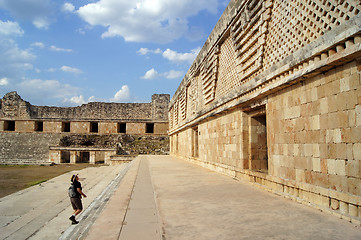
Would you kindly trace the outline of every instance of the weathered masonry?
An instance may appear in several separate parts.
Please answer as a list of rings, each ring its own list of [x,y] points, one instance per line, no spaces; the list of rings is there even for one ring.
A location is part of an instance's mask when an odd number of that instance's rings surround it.
[[[118,154],[125,155],[135,155],[140,153],[159,154],[168,152],[168,118],[167,114],[170,95],[164,94],[153,94],[151,103],[112,103],[94,102],[75,107],[63,108],[59,107],[35,106],[25,101],[15,92],[9,92],[0,101],[0,163],[31,163],[35,164],[51,162],[58,163],[70,163],[85,162],[92,163],[101,162],[110,163],[111,156]]]
[[[231,0],[228,6],[171,100],[169,109],[171,154],[178,156],[203,166],[241,179],[245,179],[270,191],[313,206],[359,223],[361,219],[361,84],[360,80],[361,62],[361,1],[350,0]]]

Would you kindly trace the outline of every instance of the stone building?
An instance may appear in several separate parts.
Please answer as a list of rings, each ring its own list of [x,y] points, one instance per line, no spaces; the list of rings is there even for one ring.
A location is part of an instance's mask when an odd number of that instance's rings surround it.
[[[171,154],[220,172],[252,182],[256,186],[332,213],[360,224],[361,216],[361,84],[360,80],[361,62],[361,1],[348,0],[231,0],[228,6],[185,76],[172,99],[169,108],[169,128]]]
[[[167,134],[168,126],[168,107],[170,96],[166,94],[153,94],[151,103],[115,103],[93,102],[77,107],[59,107],[35,106],[25,101],[15,92],[9,92],[0,101],[0,163],[8,163],[35,164],[52,162],[57,163],[68,163],[87,162],[92,163],[101,162],[110,163],[111,156],[118,154],[123,155],[135,155],[140,153],[155,154],[165,154],[169,151]]]

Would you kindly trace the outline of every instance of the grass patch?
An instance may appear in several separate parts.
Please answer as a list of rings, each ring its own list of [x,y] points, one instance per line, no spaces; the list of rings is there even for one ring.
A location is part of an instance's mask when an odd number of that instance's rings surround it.
[[[53,178],[68,172],[73,171],[80,170],[89,167],[97,167],[103,165],[79,164],[59,164],[57,165],[51,165],[53,166],[45,165],[0,165],[0,198],[32,186],[37,185],[46,181]]]
[[[48,179],[43,179],[45,180],[40,180],[32,182],[29,183],[28,186],[29,187],[37,185],[42,183],[48,181]]]

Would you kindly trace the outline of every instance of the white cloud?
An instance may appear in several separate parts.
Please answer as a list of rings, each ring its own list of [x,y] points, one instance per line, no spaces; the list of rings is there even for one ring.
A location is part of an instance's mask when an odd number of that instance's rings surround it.
[[[80,69],[75,68],[67,66],[63,66],[59,69],[65,72],[69,72],[78,74],[83,73]]]
[[[11,0],[0,0],[0,7],[10,12],[12,16],[21,20],[26,20],[30,21],[38,28],[47,29],[50,25],[53,20],[54,10],[54,5],[51,0],[15,0],[17,1]]]
[[[192,63],[198,54],[201,49],[202,48],[196,48],[198,49],[194,49],[189,53],[179,53],[170,49],[168,49],[162,53],[163,57],[173,62],[185,62]]]
[[[0,77],[6,77],[12,79],[20,79],[23,75],[25,71],[33,68],[33,62],[37,57],[28,50],[20,49],[14,40],[6,37],[2,38],[0,36]]]
[[[88,103],[87,102],[86,100],[85,102],[83,95],[79,95],[81,96],[75,96],[70,98],[69,102],[78,106],[84,104]]]
[[[62,9],[63,12],[70,12],[70,13],[74,12],[75,8],[73,4],[67,2],[63,4]]]
[[[45,48],[45,44],[41,42],[35,42],[30,45],[36,47],[41,48]]]
[[[25,95],[30,95],[36,98],[36,97],[41,98],[58,98],[62,99],[71,96],[77,95],[80,90],[78,87],[75,87],[68,84],[63,84],[56,80],[48,80],[33,79],[29,80],[25,80],[18,84],[18,87],[21,92],[25,93]]]
[[[143,79],[153,79],[158,77],[159,75],[159,73],[153,68],[149,70],[148,70],[142,78]]]
[[[94,26],[99,25],[106,27],[107,31],[102,34],[102,38],[119,36],[130,42],[145,42],[168,43],[186,34],[190,27],[188,25],[188,18],[196,15],[201,11],[207,11],[211,13],[217,13],[218,0],[181,0],[140,0],[136,1],[122,0],[100,0],[94,3],[90,3],[79,8],[78,13],[81,18],[89,24]]]
[[[58,47],[52,45],[50,48],[50,50],[60,52],[73,52],[73,50],[71,49],[58,48]]]
[[[174,79],[182,77],[184,75],[182,71],[180,71],[170,70],[170,71],[163,74],[167,79]]]
[[[161,77],[165,77],[167,79],[173,79],[178,78],[184,75],[182,71],[170,70],[169,72],[161,73],[158,72],[153,68],[149,70],[145,73],[145,75],[140,78],[150,80],[155,79]]]
[[[162,52],[162,50],[158,48],[159,49],[151,50],[147,48],[141,48],[136,52],[140,55],[147,55],[148,53],[161,54]]]
[[[11,36],[18,35],[20,36],[24,34],[24,32],[21,28],[17,22],[13,22],[9,21],[5,22],[0,20],[0,35]]]
[[[127,85],[123,85],[121,89],[113,96],[115,97],[110,100],[112,101],[117,102],[126,101],[124,100],[129,100],[130,96],[130,90],[128,86]]]
[[[168,48],[163,52],[160,48],[153,50],[146,48],[141,48],[136,52],[140,55],[146,55],[149,53],[158,54],[162,54],[163,58],[164,58],[172,62],[181,63],[181,62],[192,63],[200,51],[202,49],[199,47],[197,48],[192,50],[188,53],[179,53],[175,51]]]
[[[40,29],[48,29],[50,24],[50,23],[48,19],[44,17],[38,17],[36,18],[32,21],[35,26]]]
[[[0,81],[0,86],[5,86],[9,84],[9,82],[8,78],[1,78]]]

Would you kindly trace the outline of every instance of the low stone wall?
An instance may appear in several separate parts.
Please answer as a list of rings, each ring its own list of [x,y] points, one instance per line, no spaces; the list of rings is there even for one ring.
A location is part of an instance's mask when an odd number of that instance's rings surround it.
[[[137,157],[137,155],[115,155],[110,157],[110,164],[111,166],[127,163],[131,162],[133,159]]]
[[[33,133],[0,133],[0,164],[47,164],[49,161],[49,146],[58,144],[63,135],[61,134],[55,134]]]

